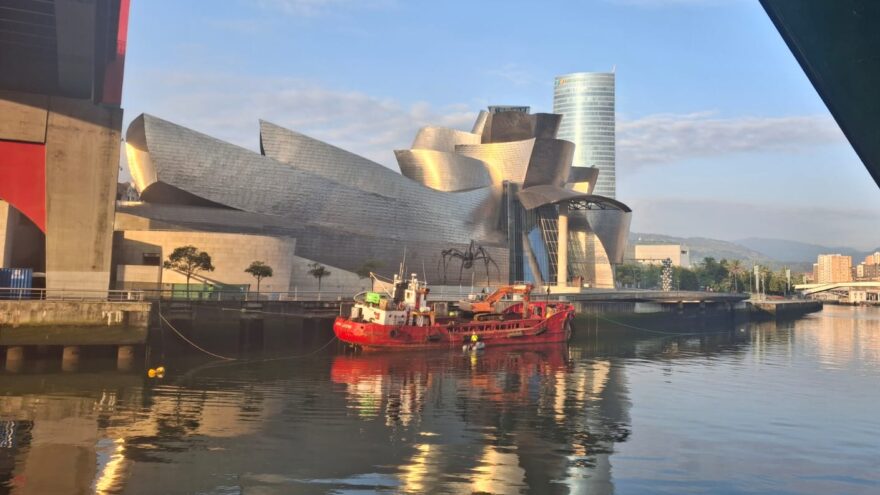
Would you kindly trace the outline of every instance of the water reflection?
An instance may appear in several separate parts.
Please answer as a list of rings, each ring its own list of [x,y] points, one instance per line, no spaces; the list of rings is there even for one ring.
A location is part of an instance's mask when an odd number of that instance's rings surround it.
[[[377,491],[391,493],[678,493],[684,488],[735,493],[752,491],[861,493],[880,488],[876,459],[880,458],[880,423],[870,411],[878,405],[878,396],[865,393],[880,375],[880,310],[829,308],[823,314],[789,324],[762,323],[700,335],[580,335],[571,346],[491,349],[479,354],[439,353],[354,354],[332,348],[306,359],[197,367],[178,362],[164,382],[116,371],[46,372],[36,368],[2,376],[0,401],[0,493],[337,493]],[[769,468],[768,454],[798,456],[791,463]],[[825,409],[811,411],[817,393],[826,398]],[[825,457],[847,458],[844,465]]]

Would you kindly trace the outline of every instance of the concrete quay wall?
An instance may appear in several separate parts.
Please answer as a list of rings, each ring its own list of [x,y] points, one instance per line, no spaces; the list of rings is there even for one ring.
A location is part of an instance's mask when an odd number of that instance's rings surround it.
[[[39,300],[20,300],[8,301],[0,300],[0,345],[100,345],[137,344],[145,342],[149,323],[151,303],[147,302],[67,301]]]
[[[796,319],[811,313],[821,311],[823,307],[822,301],[752,301],[749,303],[750,311],[750,318],[758,320],[774,319],[779,320]]]

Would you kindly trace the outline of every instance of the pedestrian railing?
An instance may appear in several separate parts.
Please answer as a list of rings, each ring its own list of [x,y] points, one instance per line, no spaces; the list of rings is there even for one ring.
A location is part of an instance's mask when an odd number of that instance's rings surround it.
[[[116,290],[24,288],[0,287],[0,300],[50,300],[73,301],[140,301],[163,300],[196,301],[271,301],[316,302],[350,302],[355,295],[365,290],[357,288],[337,288],[329,290],[304,290],[261,292],[234,290],[194,291],[188,292],[170,288]],[[428,299],[432,301],[455,301],[468,298],[476,294],[493,292],[494,288],[447,286],[438,286],[431,289]]]
[[[78,289],[57,289],[35,288],[16,288],[0,287],[0,300],[50,300],[73,301],[140,301],[145,299],[143,290],[100,290]]]

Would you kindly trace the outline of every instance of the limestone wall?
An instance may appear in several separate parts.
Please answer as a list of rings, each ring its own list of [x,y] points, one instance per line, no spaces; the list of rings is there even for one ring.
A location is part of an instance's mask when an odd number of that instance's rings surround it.
[[[131,274],[131,279],[140,282],[143,275],[129,265],[144,265],[143,256],[146,252],[159,254],[161,260],[166,261],[175,248],[191,244],[211,255],[215,271],[202,273],[190,283],[208,282],[218,284],[242,285],[251,284],[251,290],[256,290],[256,280],[244,270],[254,261],[262,261],[273,268],[273,277],[263,279],[260,290],[266,292],[287,292],[290,285],[296,239],[258,235],[183,231],[136,231],[131,230],[117,233],[117,242],[114,248],[114,262],[117,268],[117,282],[127,282],[125,272]],[[161,269],[161,284],[185,283],[186,279],[183,274],[167,269]],[[125,265],[120,272],[119,265]]]

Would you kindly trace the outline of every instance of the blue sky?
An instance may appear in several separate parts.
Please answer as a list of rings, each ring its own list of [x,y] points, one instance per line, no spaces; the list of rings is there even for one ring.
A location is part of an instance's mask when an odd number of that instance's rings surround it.
[[[758,3],[747,0],[614,0],[525,2],[515,1],[297,0],[228,0],[223,2],[134,0],[131,13],[123,104],[127,122],[144,111],[256,151],[259,117],[313,136],[395,168],[392,150],[407,147],[419,126],[431,124],[469,129],[478,110],[489,104],[525,104],[537,111],[551,111],[553,76],[576,71],[617,71],[618,198],[634,206],[633,231],[733,240],[754,235],[868,249],[880,245],[880,193]]]

